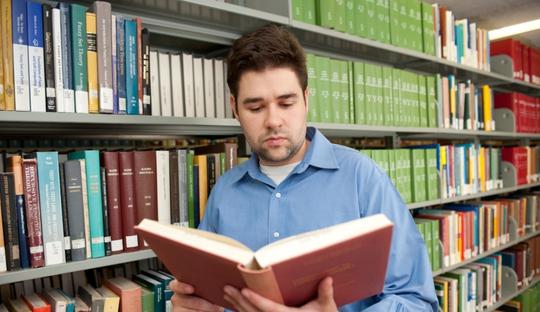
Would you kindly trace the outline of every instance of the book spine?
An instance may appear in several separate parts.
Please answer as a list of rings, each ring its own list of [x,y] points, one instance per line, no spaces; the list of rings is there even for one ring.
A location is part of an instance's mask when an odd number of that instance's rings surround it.
[[[88,183],[87,182],[86,165],[86,161],[83,159],[79,159],[81,180],[82,200],[82,206],[84,229],[84,243],[85,249],[86,259],[92,259],[92,251],[90,229],[90,220],[89,205],[87,187]]]
[[[189,226],[188,201],[188,193],[189,191],[187,181],[188,183],[187,160],[187,150],[178,150],[178,166],[179,184],[178,186],[179,190],[180,204],[179,208],[180,212],[179,220],[180,226],[187,227]]]
[[[129,20],[125,20],[125,53],[126,89],[127,113],[131,115],[135,115],[139,114],[138,103],[138,76],[137,65],[136,26],[136,22]]]
[[[200,174],[199,165],[195,163],[195,159],[194,157],[193,167],[192,165],[193,179],[193,190],[194,194],[193,201],[193,208],[192,212],[193,218],[193,226],[194,228],[198,228],[200,221],[200,202],[201,198],[200,185]]]
[[[63,235],[63,227],[61,223],[62,217],[62,209],[60,199],[60,184],[58,158],[58,152],[37,152],[37,165],[38,170],[41,216],[43,226],[42,231],[45,255],[45,266],[49,265],[65,263],[65,257]]]
[[[3,57],[4,90],[5,110],[10,111],[14,111],[15,109],[14,83],[13,62],[13,52],[12,29],[12,15],[11,0],[2,0],[0,3],[1,14],[0,19],[2,25],[1,30],[1,37]]]
[[[158,220],[157,205],[156,165],[156,156],[154,151],[133,151],[134,185],[136,190],[135,195],[136,218],[137,223],[146,218],[153,220]],[[146,246],[146,245],[139,236],[139,246]]]
[[[89,113],[99,113],[99,109],[100,105],[99,100],[98,73],[97,39],[96,26],[96,15],[90,12],[86,12],[86,28],[87,32],[86,36],[87,44],[87,69],[88,91],[88,109]]]
[[[111,240],[111,252],[114,254],[123,251],[122,221],[121,204],[121,200],[120,196],[121,192],[120,183],[120,171],[118,153],[116,152],[103,152],[102,154],[104,166],[106,170],[106,179],[108,208],[109,228]]]
[[[132,251],[138,249],[138,238],[133,227],[137,224],[136,215],[135,198],[134,179],[133,152],[118,152],[119,158],[120,188],[120,204],[122,219],[122,230],[125,247],[125,251]]]
[[[67,262],[71,261],[71,243],[69,223],[69,217],[67,204],[66,191],[65,175],[63,163],[60,159],[59,164],[60,188],[62,213],[62,217],[63,217],[62,221],[64,238],[65,260]]]
[[[124,18],[121,16],[117,16],[116,21],[116,29],[117,61],[117,65],[116,69],[117,73],[117,85],[118,107],[118,114],[126,114],[126,72],[125,41],[125,33]]]
[[[136,26],[136,42],[137,64],[137,93],[139,113],[141,116],[143,113],[143,81],[142,83],[143,77],[143,66],[142,57],[143,59],[142,50],[141,38],[142,28],[142,20],[139,16],[135,18]]]
[[[142,101],[143,113],[145,115],[152,115],[151,99],[151,95],[150,70],[150,47],[149,42],[150,34],[149,29],[143,28],[141,32],[141,39],[142,61],[143,65],[142,68],[142,89],[143,103]],[[177,88],[181,90],[183,88]]]
[[[160,96],[161,112],[161,116],[172,116],[171,82],[170,78],[171,74],[170,67],[170,57],[169,53],[165,52],[158,52],[159,72],[159,82],[160,90],[159,94]]]
[[[193,63],[193,55],[184,53],[182,55],[182,61],[183,77],[184,87],[185,109],[185,117],[195,117],[195,103],[194,86]]]
[[[100,170],[102,197],[103,221],[104,245],[105,251],[105,255],[108,256],[112,254],[111,248],[111,244],[110,227],[108,210],[107,187],[106,168],[101,166]]]
[[[156,173],[157,195],[157,220],[161,223],[167,224],[171,224],[170,188],[171,186],[170,178],[169,155],[169,151],[160,150],[155,152],[156,162]]]
[[[160,94],[159,87],[160,89],[159,76],[159,59],[157,51],[150,51],[150,73],[151,95],[150,93],[151,99],[151,116],[161,116]]]
[[[195,198],[198,197],[198,193],[195,192],[194,183],[194,169],[193,160],[194,156],[193,151],[188,151],[186,156],[187,162],[186,168],[187,182],[187,194],[188,204],[187,208],[188,216],[188,225],[191,229],[195,227]]]
[[[111,19],[111,42],[112,74],[112,79],[113,101],[113,113],[117,115],[119,110],[118,99],[118,58],[117,45],[116,22],[117,16],[112,14]]]
[[[2,111],[6,110],[5,94],[4,91],[5,91],[4,84],[4,70],[3,49],[3,44],[4,43],[0,44],[0,111]],[[0,5],[0,40],[2,40],[2,33],[1,26],[2,28],[1,19],[1,3]]]
[[[27,234],[25,218],[25,208],[22,166],[22,156],[16,155],[9,158],[8,172],[13,172],[14,188],[14,203],[17,215],[17,223],[19,243],[20,263],[21,268],[30,268],[30,258],[27,240]]]
[[[214,85],[213,60],[204,58],[203,61],[204,86],[205,102],[205,110],[206,112],[205,117],[210,118],[216,118],[215,109],[215,92]]]
[[[86,12],[86,7],[75,4],[71,4],[71,29],[72,67],[73,71],[72,75],[75,100],[75,111],[78,113],[89,113],[88,101],[89,99],[88,90],[88,78],[87,63],[88,59],[87,50]]]
[[[27,14],[28,44],[28,57],[29,75],[30,97],[30,105],[31,111],[42,112],[46,112],[45,95],[45,79],[43,39],[43,28],[42,5],[34,2],[27,2]]]
[[[204,86],[204,82],[203,67],[202,58],[198,57],[193,57],[193,79],[194,93],[195,113],[195,117],[205,117]],[[160,85],[164,83],[160,81]]]
[[[66,197],[66,201],[69,212],[68,216],[68,220],[70,232],[71,250],[71,257],[74,262],[87,259],[86,252],[85,225],[83,199],[83,186],[81,172],[81,160],[69,160],[64,163]]]
[[[30,111],[30,95],[29,82],[28,59],[28,42],[27,15],[26,0],[20,0],[16,1],[12,1],[12,28],[13,51],[13,73],[14,81],[15,103],[15,110],[20,111]]]
[[[72,56],[71,52],[72,48],[71,35],[71,18],[70,5],[66,3],[59,3],[58,6],[60,10],[61,40],[62,46],[61,50],[62,56],[62,74],[65,112],[75,112],[75,103],[73,83],[72,60]]]
[[[45,264],[43,242],[42,235],[39,192],[38,190],[37,159],[24,159],[22,164],[23,168],[23,180],[24,194],[26,205],[25,214],[26,212],[26,219],[27,235],[30,258],[30,264],[32,268],[43,267]]]
[[[182,72],[181,59],[181,55],[177,54],[171,54],[170,57],[171,75],[170,82],[172,86],[183,86]],[[183,88],[176,87],[178,88],[171,88],[172,96],[172,106],[173,116],[177,117],[181,117],[185,116],[183,98]]]
[[[180,216],[179,177],[179,166],[178,151],[171,151],[169,154],[169,171],[170,193],[170,223],[174,225],[180,225]]]
[[[63,79],[63,68],[62,45],[61,22],[61,17],[60,10],[56,8],[52,8],[52,20],[53,48],[54,60],[55,76],[55,92],[56,98],[57,112],[65,112],[64,90]]]
[[[113,108],[112,67],[112,61],[111,48],[112,44],[111,27],[111,4],[104,1],[95,1],[90,9],[96,14],[97,53],[97,64],[99,93],[99,113],[113,113]]]
[[[44,51],[45,83],[46,105],[46,112],[57,112],[56,97],[54,57],[54,51],[52,27],[52,7],[47,4],[43,4],[42,8],[43,14],[43,41]]]
[[[17,212],[14,185],[14,177],[13,173],[0,173],[0,202],[2,209],[3,232],[6,249],[7,269],[10,271],[19,269],[21,267],[20,262],[19,247],[20,247],[19,243],[18,216]]]

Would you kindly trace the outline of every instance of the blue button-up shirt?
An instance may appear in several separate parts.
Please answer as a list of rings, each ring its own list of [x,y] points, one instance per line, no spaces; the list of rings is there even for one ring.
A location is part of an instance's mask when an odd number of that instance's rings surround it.
[[[253,155],[247,162],[234,168],[221,177],[211,192],[203,219],[199,228],[231,237],[241,242],[255,251],[268,244],[292,235],[325,227],[379,213],[385,214],[394,224],[394,228],[387,272],[383,292],[378,295],[341,307],[339,311],[437,311],[437,303],[429,260],[423,241],[406,206],[386,174],[368,158],[355,150],[329,142],[317,129],[309,127],[306,136],[310,142],[305,157],[279,186],[260,170],[257,157]]]

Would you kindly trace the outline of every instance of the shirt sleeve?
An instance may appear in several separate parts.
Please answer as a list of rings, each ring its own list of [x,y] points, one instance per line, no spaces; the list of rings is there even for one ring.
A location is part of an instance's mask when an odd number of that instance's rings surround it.
[[[362,217],[380,213],[385,214],[394,224],[387,273],[382,294],[372,298],[373,304],[365,310],[370,312],[405,311],[437,311],[438,307],[437,298],[435,292],[432,273],[429,258],[422,238],[406,205],[386,174],[374,164],[372,170],[361,170],[372,174],[358,175],[365,178],[359,181],[359,196]]]

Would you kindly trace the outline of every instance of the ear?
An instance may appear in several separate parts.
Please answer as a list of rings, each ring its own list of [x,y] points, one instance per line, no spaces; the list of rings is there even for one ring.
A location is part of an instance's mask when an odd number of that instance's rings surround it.
[[[230,95],[229,102],[230,109],[232,110],[234,118],[238,120],[238,113],[236,109],[236,101],[234,96],[232,95]]]
[[[306,112],[310,111],[309,110],[309,87],[308,85],[304,91],[304,96],[306,108]]]

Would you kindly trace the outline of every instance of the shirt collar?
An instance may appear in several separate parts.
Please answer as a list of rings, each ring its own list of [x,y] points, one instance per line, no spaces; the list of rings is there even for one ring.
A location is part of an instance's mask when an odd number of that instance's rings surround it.
[[[308,127],[306,133],[306,139],[310,141],[307,151],[301,163],[294,169],[293,173],[301,173],[306,170],[310,166],[316,167],[322,169],[339,169],[332,144],[320,131],[313,127]],[[232,178],[232,182],[237,182],[247,174],[249,174],[252,178],[266,182],[269,178],[260,171],[258,158],[254,152],[248,161],[243,165],[238,168],[239,169]]]

